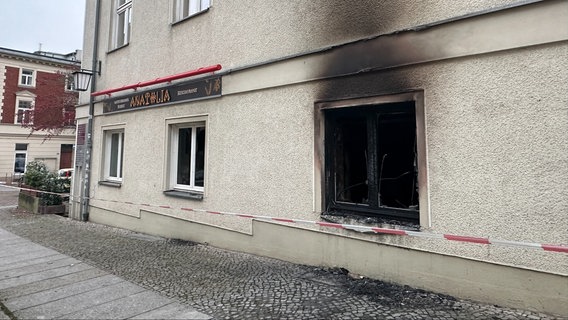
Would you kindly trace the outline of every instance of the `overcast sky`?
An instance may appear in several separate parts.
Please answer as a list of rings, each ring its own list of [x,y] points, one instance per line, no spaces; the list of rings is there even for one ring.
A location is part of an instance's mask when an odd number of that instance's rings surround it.
[[[82,49],[83,27],[84,20],[85,0],[0,0],[0,47],[22,51],[31,52],[38,51],[41,43],[41,50],[50,52],[63,53],[70,53],[78,49]]]

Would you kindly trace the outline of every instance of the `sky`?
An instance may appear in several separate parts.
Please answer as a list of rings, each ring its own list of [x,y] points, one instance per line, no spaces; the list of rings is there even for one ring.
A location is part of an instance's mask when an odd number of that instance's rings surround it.
[[[73,52],[78,49],[82,49],[85,0],[0,0],[0,47],[27,52],[39,51],[41,42],[41,51],[60,53],[64,54]]]

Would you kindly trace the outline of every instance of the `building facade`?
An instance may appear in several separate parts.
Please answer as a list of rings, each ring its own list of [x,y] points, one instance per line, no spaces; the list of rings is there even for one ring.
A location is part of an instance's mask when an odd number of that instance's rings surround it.
[[[78,52],[66,55],[44,52],[29,53],[0,47],[0,180],[10,181],[24,173],[26,165],[29,161],[38,160],[43,161],[52,170],[73,167],[75,135],[74,120],[75,115],[74,106],[77,102],[78,94],[72,91],[66,76],[70,72],[79,68]],[[54,123],[60,123],[67,128],[55,135],[51,134],[46,131]]]
[[[257,1],[249,2],[197,0],[150,1],[104,0],[87,2],[83,67],[95,70],[91,91],[81,95],[77,111],[78,147],[71,217],[173,238],[179,238],[306,264],[343,267],[354,273],[477,300],[559,314],[568,314],[568,231],[568,59],[568,2],[562,1],[384,1]]]

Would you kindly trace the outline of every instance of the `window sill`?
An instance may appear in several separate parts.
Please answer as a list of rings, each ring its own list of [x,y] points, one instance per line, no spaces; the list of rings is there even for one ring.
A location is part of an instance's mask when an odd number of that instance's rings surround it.
[[[121,182],[107,181],[99,181],[98,184],[101,185],[117,188],[120,188],[122,184]]]
[[[172,24],[170,25],[174,26],[181,23],[186,21],[192,18],[205,13],[208,12],[210,7],[207,8],[201,11],[188,16],[176,21],[172,22]]]
[[[419,221],[415,219],[407,219],[381,214],[378,212],[371,214],[368,212],[358,212],[354,210],[344,210],[333,208],[331,210],[321,214],[321,218],[326,221],[342,224],[346,224],[361,225],[375,227],[398,229],[413,231],[420,231],[421,227]]]
[[[113,48],[106,53],[109,54],[119,50],[128,46],[129,44],[130,43],[126,43],[126,44]]]
[[[195,192],[187,191],[171,190],[167,190],[163,192],[166,196],[189,199],[196,200],[203,200],[203,195],[204,194]]]

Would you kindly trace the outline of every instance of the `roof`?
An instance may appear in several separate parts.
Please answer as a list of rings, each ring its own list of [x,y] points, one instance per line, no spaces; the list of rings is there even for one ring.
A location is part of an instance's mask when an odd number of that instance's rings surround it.
[[[21,51],[0,47],[0,57],[5,58],[28,61],[44,64],[51,65],[63,65],[80,66],[80,57],[77,56],[82,52],[78,49],[75,53],[63,54],[48,52],[37,51],[32,53]]]

